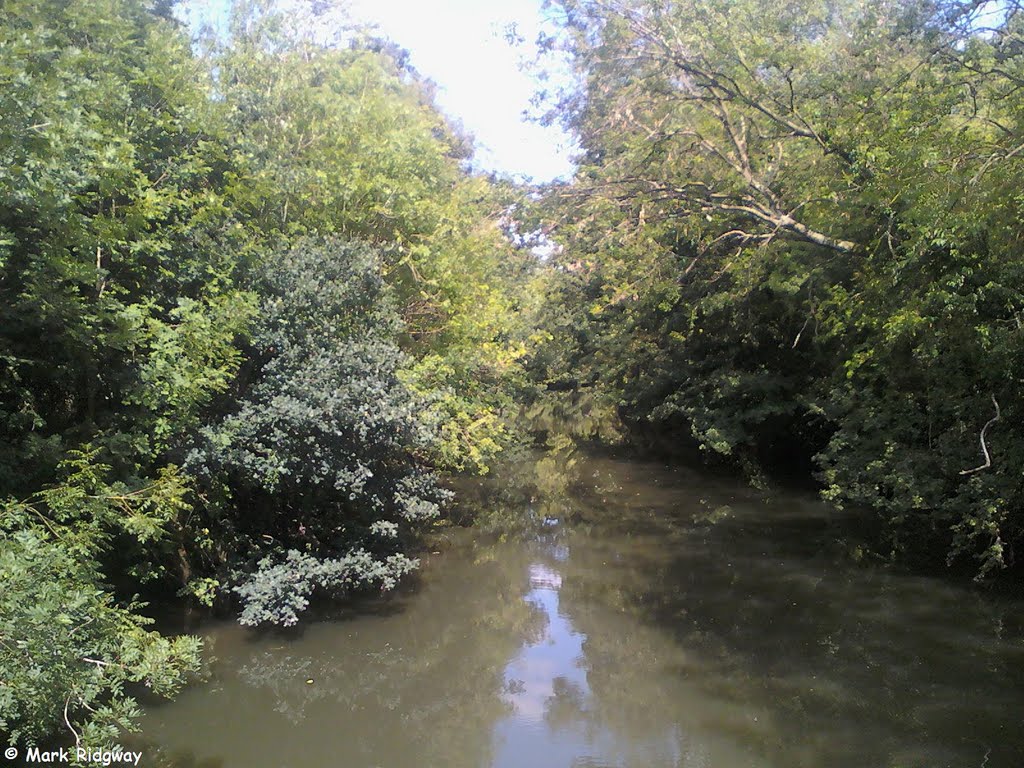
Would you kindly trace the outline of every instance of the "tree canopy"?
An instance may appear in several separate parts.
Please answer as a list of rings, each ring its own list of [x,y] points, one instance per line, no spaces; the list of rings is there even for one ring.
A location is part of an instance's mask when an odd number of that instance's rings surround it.
[[[577,179],[547,192],[547,226],[563,247],[550,289],[552,328],[573,328],[547,364],[606,390],[635,435],[735,461],[756,478],[766,468],[816,474],[831,500],[875,509],[894,554],[973,558],[981,575],[1012,565],[1021,534],[1020,417],[1022,277],[1021,231],[1021,12],[1013,2],[997,12],[980,3],[864,1],[774,3],[587,0],[551,3],[560,25],[551,42],[569,53],[576,82],[553,103],[551,115],[578,135],[582,149]]]
[[[547,100],[547,119],[561,121],[580,143],[574,180],[527,188],[471,171],[472,141],[434,105],[432,88],[395,44],[332,20],[328,4],[238,0],[227,32],[191,35],[165,0],[8,0],[0,8],[0,733],[23,745],[60,738],[90,745],[110,743],[135,723],[134,685],[172,694],[200,669],[200,641],[153,632],[145,599],[177,599],[237,614],[245,625],[294,625],[317,599],[392,588],[416,566],[416,537],[446,513],[448,473],[483,473],[521,446],[547,442],[537,484],[563,491],[573,447],[583,441],[616,441],[737,468],[757,485],[783,474],[816,483],[826,498],[879,523],[881,551],[897,561],[952,564],[978,579],[1019,575],[1024,534],[1024,323],[1024,8],[964,0],[551,0],[541,49],[559,52],[574,70],[571,84]]]
[[[513,315],[522,275],[531,267],[502,234],[502,216],[514,193],[466,169],[468,142],[433,105],[431,86],[409,67],[402,50],[349,28],[319,41],[289,22],[284,5],[238,2],[228,36],[196,39],[174,19],[170,4],[133,0],[16,2],[0,8],[0,478],[0,680],[0,731],[28,744],[58,735],[89,744],[108,743],[135,720],[131,682],[171,693],[198,669],[199,642],[151,632],[141,597],[174,594],[220,608],[240,607],[242,622],[292,624],[315,596],[391,587],[417,564],[408,552],[417,531],[437,517],[448,494],[437,481],[437,470],[481,471],[516,442],[511,398],[526,335]],[[309,5],[311,24],[323,9]]]

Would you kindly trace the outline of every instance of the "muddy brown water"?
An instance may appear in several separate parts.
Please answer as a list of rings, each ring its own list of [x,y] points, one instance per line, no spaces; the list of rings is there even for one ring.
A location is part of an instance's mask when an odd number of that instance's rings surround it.
[[[571,490],[522,491],[521,476],[494,479],[474,496],[486,513],[480,527],[450,530],[424,560],[415,585],[388,599],[362,605],[289,634],[256,633],[227,622],[202,627],[213,660],[209,682],[187,689],[174,703],[148,706],[143,722],[144,763],[187,768],[271,768],[328,766],[398,768],[733,768],[761,766],[779,768],[987,768],[1024,766],[1024,601],[944,580],[905,573],[856,557],[861,550],[841,518],[808,495],[781,493],[765,498],[736,483],[651,463],[595,458],[579,463]]]

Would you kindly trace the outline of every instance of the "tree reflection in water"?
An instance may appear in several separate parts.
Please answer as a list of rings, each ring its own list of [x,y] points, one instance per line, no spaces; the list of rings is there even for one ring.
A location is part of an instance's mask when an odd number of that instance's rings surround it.
[[[590,458],[562,475],[556,462],[525,465],[485,483],[466,483],[459,495],[477,527],[449,532],[444,554],[427,558],[416,588],[314,624],[294,635],[253,634],[227,624],[211,629],[218,657],[212,682],[148,713],[145,733],[175,768],[329,765],[468,768],[666,768],[962,766],[1024,764],[1019,712],[1024,711],[1024,650],[1019,603],[931,579],[853,562],[835,542],[853,536],[810,497],[782,494],[768,500],[730,482],[640,463]]]

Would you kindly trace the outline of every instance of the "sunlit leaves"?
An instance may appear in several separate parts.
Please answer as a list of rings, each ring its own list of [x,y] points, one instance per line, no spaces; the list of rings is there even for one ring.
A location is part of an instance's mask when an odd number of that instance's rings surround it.
[[[16,743],[35,744],[58,733],[81,746],[104,746],[115,743],[123,729],[132,729],[139,712],[134,700],[124,692],[128,683],[143,683],[159,694],[172,695],[199,666],[200,641],[191,637],[165,638],[146,628],[149,623],[132,609],[117,605],[104,587],[94,561],[66,545],[63,537],[49,534],[42,527],[0,534],[0,578],[5,586],[0,597],[0,672],[5,683],[0,688],[0,726]]]
[[[885,526],[887,549],[896,557],[921,552],[936,560],[976,557],[982,575],[1012,564],[1024,531],[1019,465],[1024,445],[1019,423],[1022,336],[1021,186],[1020,15],[1015,5],[984,35],[964,22],[965,5],[855,0],[837,3],[582,1],[556,3],[560,43],[574,58],[580,88],[554,107],[585,148],[574,188],[553,188],[548,200],[549,217],[565,250],[550,281],[547,323],[557,342],[536,356],[542,370],[573,370],[577,383],[606,389],[636,438],[680,450],[693,447],[750,468],[754,459],[786,472],[811,470],[811,453],[830,500],[871,507]],[[849,242],[844,248],[771,214],[784,209],[795,222]],[[983,436],[996,400],[1003,416]],[[974,474],[984,452],[992,451],[992,463]]]

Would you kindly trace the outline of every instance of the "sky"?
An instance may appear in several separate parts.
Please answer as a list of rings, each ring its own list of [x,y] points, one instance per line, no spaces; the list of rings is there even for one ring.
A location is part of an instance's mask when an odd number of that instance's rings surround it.
[[[539,183],[572,176],[572,140],[557,126],[544,127],[523,117],[538,86],[520,67],[521,61],[532,56],[532,45],[543,25],[542,0],[348,0],[348,12],[353,21],[372,24],[384,35],[409,51],[411,65],[437,85],[436,101],[441,110],[458,121],[475,139],[474,167]],[[223,18],[228,0],[191,0],[188,15]],[[514,47],[505,40],[506,28],[513,23],[524,43]]]
[[[374,22],[382,32],[410,52],[412,66],[438,84],[437,102],[446,113],[459,119],[476,140],[476,165],[487,170],[529,177],[538,182],[572,176],[571,139],[556,126],[544,127],[523,119],[537,84],[519,68],[519,61],[529,55],[542,23],[541,0],[351,0],[351,13],[356,20]],[[505,28],[512,23],[526,43],[515,48],[505,41]]]

